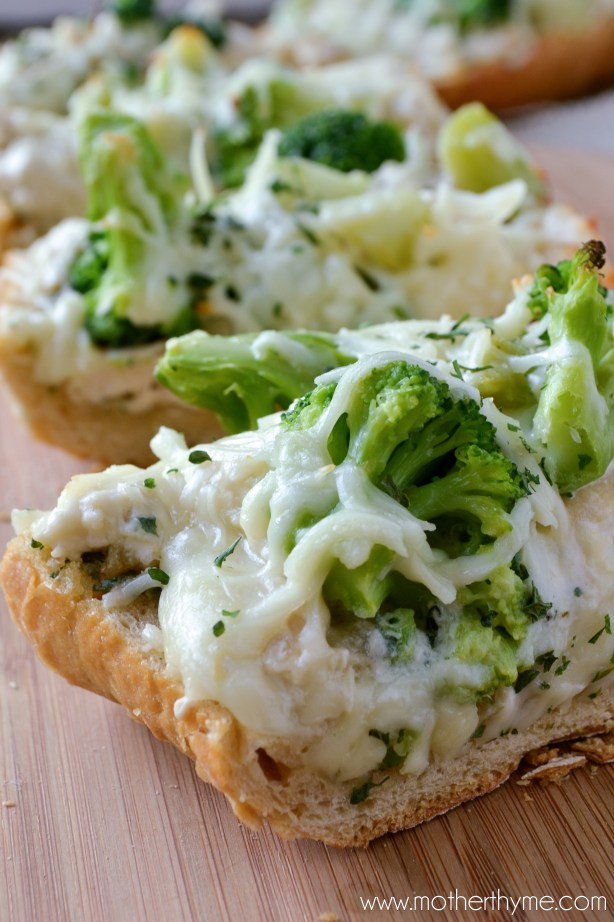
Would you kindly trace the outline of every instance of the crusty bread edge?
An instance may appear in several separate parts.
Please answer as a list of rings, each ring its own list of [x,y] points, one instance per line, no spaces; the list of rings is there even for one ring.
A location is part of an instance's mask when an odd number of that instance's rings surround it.
[[[189,445],[212,440],[224,434],[213,413],[186,404],[166,393],[153,377],[155,358],[151,358],[151,403],[145,408],[131,409],[123,396],[98,402],[93,393],[92,400],[76,398],[71,390],[70,381],[52,386],[39,381],[35,378],[35,355],[32,349],[18,349],[7,336],[0,339],[0,373],[16,414],[36,438],[61,448],[75,455],[96,460],[105,464],[133,463],[142,466],[150,465],[155,459],[148,444],[161,426],[167,426],[183,433]],[[121,394],[122,367],[109,364],[108,374],[116,379],[116,392]]]
[[[133,607],[125,616],[107,612],[100,600],[91,596],[91,581],[80,563],[70,563],[53,579],[50,572],[53,565],[43,550],[32,550],[25,536],[11,541],[0,569],[0,577],[13,619],[36,649],[41,660],[72,682],[120,703],[159,738],[167,740],[195,761],[198,775],[227,795],[238,818],[256,828],[264,819],[283,838],[313,838],[335,846],[363,846],[383,833],[409,828],[496,788],[509,777],[527,751],[555,740],[602,732],[614,725],[614,688],[593,701],[581,697],[541,719],[530,730],[482,744],[470,744],[460,757],[431,765],[420,777],[396,774],[361,805],[349,804],[350,784],[339,784],[320,777],[302,766],[294,744],[249,733],[218,703],[205,701],[180,718],[174,716],[174,703],[182,694],[181,684],[166,671],[162,658],[142,645],[140,621],[156,621],[156,610]]]
[[[498,111],[534,104],[577,97],[606,85],[614,80],[614,16],[608,16],[581,32],[553,32],[538,38],[525,56],[515,61],[508,61],[499,58],[480,65],[469,64],[446,77],[432,81],[442,100],[453,109],[466,103],[480,101],[493,110]],[[304,36],[296,42],[278,47],[272,42],[266,24],[258,32],[261,47],[266,50],[272,46],[277,54],[294,65],[312,66],[316,62],[320,64],[329,64],[349,57],[348,53],[334,43]]]
[[[601,20],[594,26],[582,32],[562,32],[543,35],[528,58],[517,63],[498,61],[467,69],[435,83],[437,92],[452,109],[470,101],[480,101],[491,109],[500,110],[538,103],[577,97],[612,82],[614,78],[614,15]]]

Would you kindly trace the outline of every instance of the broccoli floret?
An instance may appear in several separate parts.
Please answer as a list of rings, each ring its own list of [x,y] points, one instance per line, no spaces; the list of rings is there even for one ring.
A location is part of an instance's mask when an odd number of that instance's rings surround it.
[[[511,529],[509,514],[517,501],[528,492],[518,468],[499,450],[494,426],[480,412],[474,400],[452,398],[448,385],[420,367],[401,361],[373,369],[357,383],[348,412],[335,428],[337,463],[347,455],[364,469],[371,479],[419,518],[441,524],[432,539],[449,552],[459,543],[459,534],[467,533],[466,544],[459,553],[474,553],[477,533],[479,546]],[[330,401],[335,385],[328,384],[313,391],[286,416],[286,425],[305,429],[314,423]],[[345,451],[338,450],[345,441]]]
[[[512,0],[455,0],[450,5],[458,20],[461,31],[466,32],[484,26],[489,26],[504,21],[509,18],[511,12]]]
[[[383,546],[375,546],[366,562],[353,569],[349,569],[338,561],[334,563],[324,584],[323,591],[328,604],[339,602],[346,611],[351,611],[357,618],[373,618],[379,611],[391,588],[388,572],[395,554]],[[387,574],[379,579],[378,574]]]
[[[464,662],[489,668],[486,675],[478,686],[467,691],[478,697],[492,694],[499,686],[513,686],[518,676],[518,662],[516,653],[517,645],[512,639],[504,635],[496,628],[484,625],[478,617],[467,613],[455,624],[454,641],[454,656]]]
[[[302,332],[279,334],[268,348],[264,345],[255,352],[252,347],[258,334],[245,334],[231,337],[211,336],[200,330],[167,344],[166,353],[156,369],[157,379],[186,402],[216,412],[228,431],[237,432],[256,427],[259,418],[287,406],[312,386],[314,378],[328,370],[351,360],[339,351],[332,336]],[[278,342],[288,342],[288,352],[275,347]]]
[[[372,173],[387,161],[403,161],[406,155],[404,142],[400,130],[392,123],[370,121],[363,113],[330,109],[309,115],[287,128],[279,143],[278,152],[281,157],[300,157],[320,163],[343,172],[357,170]]]
[[[602,268],[605,262],[605,246],[599,241],[590,241],[579,252],[574,259],[561,260],[557,265],[545,264],[538,268],[534,274],[532,286],[529,291],[528,304],[535,319],[540,319],[549,311],[552,293],[564,293],[569,288],[579,260],[597,270]],[[600,285],[600,292],[605,298],[608,290]]]
[[[497,567],[487,578],[459,589],[455,603],[461,608],[459,614],[444,625],[439,642],[445,645],[452,644],[447,649],[464,662],[489,668],[478,686],[467,690],[479,697],[490,694],[500,685],[514,686],[518,678],[519,666],[517,654],[518,646],[523,642],[532,623],[549,615],[553,605],[542,601],[524,566],[515,559],[509,565]]]
[[[396,360],[358,375],[329,437],[328,449],[332,463],[350,462],[361,467],[373,483],[418,517],[435,524],[435,531],[425,533],[432,546],[444,551],[450,557],[479,553],[511,529],[510,512],[529,489],[516,465],[500,449],[495,426],[480,412],[479,404],[470,398],[454,394],[446,382],[419,365]],[[385,641],[389,661],[400,666],[412,660],[419,646],[421,657],[432,655],[456,659],[469,665],[465,687],[453,689],[472,702],[492,693],[500,686],[513,686],[519,676],[518,650],[532,622],[548,615],[550,605],[541,601],[523,566],[514,560],[493,570],[486,579],[460,588],[454,603],[443,605],[426,586],[410,581],[396,570],[394,551],[376,543],[365,562],[353,569],[336,559],[330,567],[322,589],[334,626],[347,624],[347,618],[369,619]],[[329,412],[338,385],[328,381],[297,402],[285,418],[285,428],[304,430],[316,425],[323,413]],[[371,637],[365,624],[357,636]],[[444,685],[441,694],[452,693]]]
[[[96,288],[100,282],[102,276],[108,267],[109,261],[109,241],[106,233],[102,231],[92,231],[89,236],[87,247],[79,254],[69,270],[69,284],[77,291],[84,294]]]
[[[156,5],[155,0],[112,0],[109,6],[111,10],[123,24],[128,25],[154,18]]]
[[[405,608],[396,608],[392,611],[376,613],[375,623],[386,642],[391,660],[398,663],[409,662],[413,657],[417,629],[415,621],[415,615],[413,610]]]
[[[536,304],[548,307],[548,335],[553,356],[547,367],[533,422],[534,440],[543,447],[545,469],[562,492],[571,492],[601,476],[614,455],[614,340],[611,320],[598,273],[604,262],[604,248],[602,244],[592,242],[581,249],[574,259],[548,270],[547,277],[555,284],[546,286],[543,273],[534,287]]]
[[[336,389],[336,383],[331,383],[324,385],[319,385],[297,401],[288,412],[282,414],[282,422],[285,428],[302,430],[311,428],[317,422],[323,411],[330,403]]]
[[[88,217],[94,221],[103,218],[113,209],[124,209],[137,216],[140,221],[152,230],[158,224],[171,218],[177,207],[177,178],[169,175],[165,162],[143,124],[130,116],[110,111],[103,111],[88,115],[80,128],[80,165],[88,196]]]
[[[493,538],[499,537],[512,528],[508,515],[517,501],[528,492],[515,465],[499,451],[485,450],[477,444],[463,446],[456,450],[454,463],[450,472],[419,487],[411,487],[407,492],[408,505],[413,514],[422,519],[434,522],[441,520],[479,520],[482,535]]]
[[[461,588],[458,593],[457,600],[463,607],[464,614],[470,614],[478,618],[482,626],[496,628],[502,630],[517,643],[524,640],[530,623],[534,620],[530,613],[530,604],[533,597],[533,587],[527,584],[515,571],[512,565],[498,567],[486,579]]]
[[[235,188],[243,183],[247,169],[255,159],[266,132],[273,128],[283,128],[310,113],[320,110],[329,103],[326,98],[310,91],[295,77],[283,73],[262,87],[248,86],[236,102],[236,118],[230,126],[214,130],[212,137],[211,170],[216,181],[222,189]]]
[[[131,117],[110,112],[89,115],[82,127],[80,158],[88,194],[88,216],[98,225],[91,234],[85,248],[77,257],[70,270],[69,281],[74,288],[84,294],[86,309],[85,325],[93,341],[101,345],[116,347],[145,342],[164,336],[179,335],[194,327],[195,319],[189,308],[187,292],[181,287],[174,295],[176,302],[171,301],[173,290],[160,291],[147,262],[152,245],[167,246],[169,234],[178,211],[178,205],[184,186],[180,179],[171,174],[143,125]],[[167,308],[168,301],[176,306],[172,316]]]
[[[230,127],[214,130],[212,140],[211,171],[220,188],[229,189],[237,187],[243,183],[247,169],[253,161],[266,131],[274,125],[272,112],[264,112],[259,94],[254,87],[248,87],[239,98],[236,105],[236,118]]]
[[[355,384],[349,406],[333,427],[327,448],[334,465],[347,458],[360,466],[378,487],[386,492],[417,516],[436,525],[428,540],[451,556],[473,554],[511,528],[509,512],[528,490],[517,468],[499,449],[494,426],[480,412],[473,400],[452,398],[448,385],[422,368],[401,360],[371,370]],[[323,587],[326,601],[339,604],[359,617],[370,618],[377,614],[393,588],[391,569],[395,555],[385,548],[375,548],[366,563],[352,571],[336,561]],[[285,415],[286,428],[307,429],[314,425],[332,400],[336,384],[319,385]]]

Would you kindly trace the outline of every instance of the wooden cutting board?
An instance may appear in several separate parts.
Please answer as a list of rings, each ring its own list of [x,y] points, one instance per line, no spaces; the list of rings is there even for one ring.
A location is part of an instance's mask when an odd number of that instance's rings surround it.
[[[129,720],[121,708],[67,684],[39,664],[32,650],[10,622],[4,607],[0,613],[0,832],[0,922],[236,922],[316,922],[320,919],[358,920],[372,916],[362,909],[360,897],[438,896],[433,911],[375,911],[374,918],[455,919],[508,919],[512,913],[441,911],[442,899],[457,891],[461,896],[487,896],[498,891],[515,900],[523,896],[606,896],[614,906],[611,862],[614,779],[613,768],[581,769],[560,786],[522,788],[512,781],[495,793],[417,829],[381,839],[367,850],[339,851],[308,842],[282,843],[267,828],[257,833],[239,825],[223,797],[198,780],[188,760]],[[70,475],[87,467],[59,451],[35,444],[4,410],[0,410],[0,506],[2,547],[10,532],[7,515],[12,507],[49,507]],[[560,195],[598,218],[602,234],[614,249],[614,214],[608,210],[614,195],[614,159],[542,150],[540,154]],[[606,919],[608,912],[566,912],[566,919]],[[544,919],[544,912],[517,909],[514,920]]]

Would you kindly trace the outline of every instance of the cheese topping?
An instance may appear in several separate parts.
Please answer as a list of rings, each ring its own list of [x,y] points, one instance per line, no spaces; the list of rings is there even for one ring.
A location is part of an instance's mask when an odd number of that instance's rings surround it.
[[[429,544],[432,523],[422,521],[372,482],[350,455],[335,465],[328,448],[336,423],[348,411],[356,389],[373,371],[406,360],[446,383],[454,399],[476,399],[475,389],[450,373],[450,366],[397,352],[378,352],[323,378],[321,384],[338,382],[332,397],[313,426],[297,429],[272,419],[261,429],[188,451],[180,435],[163,429],[151,445],[161,460],[145,471],[129,466],[72,478],[53,512],[17,514],[15,524],[45,546],[57,562],[112,547],[120,550],[132,574],[103,597],[109,611],[119,611],[147,588],[160,587],[159,630],[147,627],[144,647],[160,649],[170,672],[182,680],[185,696],[176,703],[177,717],[201,700],[216,699],[251,731],[297,742],[311,767],[341,781],[362,776],[382,765],[390,739],[402,740],[402,772],[421,772],[433,758],[455,755],[474,733],[485,740],[524,728],[549,709],[587,690],[596,695],[609,674],[614,643],[606,613],[614,571],[614,532],[605,514],[570,520],[572,512],[543,476],[536,476],[531,492],[517,501],[509,517],[510,529],[480,553],[454,559]],[[520,669],[541,663],[525,688],[502,687],[478,704],[477,694],[488,667],[458,654],[459,593],[520,552],[529,576],[552,612],[530,624],[517,654]],[[347,624],[324,601],[323,586],[335,560],[353,572],[379,547],[391,555],[393,569],[435,596],[441,641],[433,648],[422,630],[417,632],[410,660],[395,662],[377,620],[354,618]],[[495,425],[500,446],[519,466],[540,470],[506,417],[485,400],[480,411]]]
[[[365,55],[376,49],[405,54],[415,61],[420,72],[435,80],[451,78],[469,67],[497,60],[520,64],[530,56],[541,34],[584,30],[614,12],[614,0],[512,0],[507,11],[481,21],[478,10],[464,13],[447,0],[381,0],[376,4],[363,0],[278,0],[271,20],[268,41],[273,48],[292,46],[293,54],[306,61],[316,61],[343,53],[350,55]]]
[[[459,191],[440,178],[430,185],[431,167],[417,156],[401,164],[387,164],[374,174],[344,174],[307,161],[278,159],[275,152],[278,134],[271,131],[244,187],[206,213],[200,242],[193,234],[188,211],[172,231],[164,229],[148,236],[142,288],[135,293],[126,316],[136,325],[168,324],[192,299],[187,281],[196,273],[207,281],[206,300],[199,308],[199,323],[211,332],[248,332],[270,327],[281,329],[306,328],[329,330],[409,316],[474,313],[493,314],[505,305],[510,278],[542,263],[554,261],[586,233],[585,222],[565,206],[531,206],[524,181],[516,180],[481,194]],[[104,363],[105,352],[94,347],[83,329],[84,297],[68,286],[68,268],[85,244],[90,224],[75,220],[62,223],[28,250],[14,256],[4,274],[10,289],[11,310],[3,312],[3,335],[35,351],[35,375],[40,382],[57,383]],[[110,214],[106,226],[121,219]],[[275,192],[277,182],[290,191]],[[303,209],[304,201],[314,202],[313,208]]]

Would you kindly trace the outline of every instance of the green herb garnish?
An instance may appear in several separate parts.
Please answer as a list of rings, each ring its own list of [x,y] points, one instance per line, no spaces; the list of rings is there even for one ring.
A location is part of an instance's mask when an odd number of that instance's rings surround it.
[[[138,521],[142,529],[147,533],[153,535],[158,536],[157,528],[157,524],[156,517],[152,516],[138,516]]]
[[[204,462],[212,460],[210,455],[206,451],[197,449],[190,452],[188,457],[188,461],[193,464],[200,464]]]
[[[350,796],[350,804],[355,805],[362,803],[367,799],[372,789],[380,786],[390,779],[387,775],[384,779],[377,783],[370,780],[359,786],[352,789]]]
[[[518,693],[526,687],[536,678],[540,671],[536,669],[529,669],[520,673],[513,689]]]
[[[611,635],[612,631],[611,626],[610,615],[606,613],[604,626],[595,634],[588,640],[588,644],[596,644],[600,637],[604,634]]]
[[[164,571],[158,567],[151,567],[147,569],[148,575],[154,580],[164,585],[168,584],[170,579],[169,575]]]
[[[214,563],[216,567],[221,568],[223,564],[229,556],[231,556],[235,550],[241,540],[241,535],[231,544],[232,545],[214,559]]]

